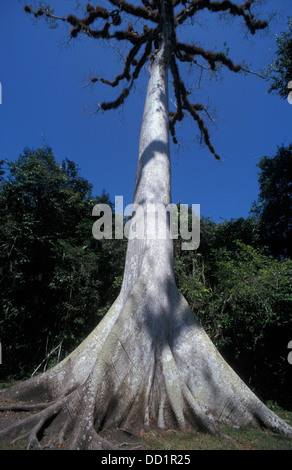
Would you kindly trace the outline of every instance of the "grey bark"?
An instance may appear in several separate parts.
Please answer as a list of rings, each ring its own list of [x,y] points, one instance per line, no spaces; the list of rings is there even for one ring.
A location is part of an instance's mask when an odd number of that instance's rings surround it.
[[[261,402],[226,363],[208,337],[176,286],[174,276],[172,242],[169,235],[163,240],[151,239],[129,240],[125,266],[124,280],[119,297],[91,335],[67,358],[49,371],[2,392],[1,397],[5,400],[18,400],[13,409],[39,411],[31,417],[0,432],[0,439],[25,437],[30,445],[57,445],[66,443],[66,449],[111,449],[111,444],[99,436],[102,429],[119,428],[132,432],[150,427],[187,429],[192,428],[216,434],[218,422],[239,426],[260,425],[292,435],[292,429]],[[134,204],[138,204],[146,210],[148,203],[161,203],[167,205],[171,203],[168,116],[168,49],[166,40],[150,65],[148,86],[142,123],[134,198]],[[166,230],[169,234],[170,227],[167,222]],[[153,233],[154,227],[150,225],[149,230]]]

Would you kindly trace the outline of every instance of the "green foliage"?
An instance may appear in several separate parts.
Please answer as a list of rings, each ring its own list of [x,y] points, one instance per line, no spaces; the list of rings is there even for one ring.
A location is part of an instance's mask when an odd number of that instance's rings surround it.
[[[272,82],[269,92],[277,92],[282,98],[287,99],[288,95],[288,84],[292,79],[292,18],[289,18],[288,23],[288,32],[282,32],[281,35],[276,37],[277,44],[278,48],[277,53],[277,59],[270,65],[269,70],[270,80],[271,78]]]
[[[213,248],[221,248],[223,247],[227,250],[232,250],[236,247],[237,241],[241,241],[245,244],[250,245],[256,247],[260,246],[260,241],[259,224],[257,218],[253,216],[253,217],[234,219],[228,220],[221,223],[216,226],[216,239]]]
[[[291,319],[292,303],[292,260],[286,258],[278,259],[268,254],[266,248],[262,244],[259,219],[255,217],[226,221],[216,224],[206,218],[201,218],[201,242],[197,252],[180,250],[181,240],[175,241],[175,270],[178,287],[187,299],[188,303],[200,320],[204,328],[222,354],[242,378],[264,398],[274,400],[287,408],[291,408],[292,396],[290,384],[291,376],[291,366],[287,360],[288,351],[287,346],[292,337]]]
[[[281,146],[274,157],[269,157],[265,156],[260,159],[258,166],[260,170],[259,176],[260,192],[258,200],[254,205],[252,210],[258,217],[261,244],[267,246],[270,253],[277,257],[291,257],[292,253],[292,150],[292,144],[288,147]]]
[[[248,366],[251,360],[253,363],[256,355],[263,361],[260,367],[266,369],[270,367],[268,358],[272,353],[266,349],[266,345],[275,350],[278,332],[279,339],[283,341],[283,351],[287,347],[289,335],[283,334],[291,322],[290,310],[292,305],[292,286],[290,282],[292,271],[292,264],[291,260],[278,261],[264,254],[260,249],[256,249],[238,242],[237,250],[233,252],[219,249],[214,255],[216,268],[216,304],[217,324],[220,328],[219,336],[221,345],[227,352],[231,349],[234,358],[249,369],[250,379],[257,373],[255,363],[252,370]],[[272,331],[271,344],[265,344]],[[265,357],[260,356],[263,349]],[[283,338],[287,336],[287,341]]]
[[[292,286],[292,260],[288,259],[278,260],[266,254],[262,248],[256,248],[234,239],[231,249],[227,249],[221,236],[224,229],[233,224],[225,222],[216,226],[213,246],[207,254],[202,255],[199,248],[198,253],[177,252],[175,267],[179,287],[207,332],[221,353],[242,378],[264,398],[276,401],[287,408],[291,407],[291,367],[287,360],[287,346],[291,336]],[[238,221],[234,221],[235,227],[231,227],[238,233]]]
[[[91,194],[91,185],[81,177],[75,163],[67,159],[60,166],[56,161],[50,148],[43,148],[36,151],[26,149],[15,163],[7,163],[9,172],[1,187],[0,202],[1,227],[0,236],[1,297],[0,302],[1,315],[0,322],[1,340],[3,347],[3,364],[0,371],[4,374],[28,374],[41,362],[43,368],[66,355],[80,343],[98,322],[106,307],[112,300],[111,286],[119,271],[111,272],[116,251],[112,248],[112,254],[103,244],[92,237],[92,207],[99,202],[109,203],[108,197],[104,194],[99,198],[93,198]]]

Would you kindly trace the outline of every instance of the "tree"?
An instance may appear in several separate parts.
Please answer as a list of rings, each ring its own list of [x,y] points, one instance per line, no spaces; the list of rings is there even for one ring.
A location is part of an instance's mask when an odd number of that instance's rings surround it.
[[[269,90],[270,93],[274,92],[278,93],[281,98],[286,99],[288,95],[289,91],[288,89],[292,90],[292,22],[292,18],[289,18],[288,23],[288,32],[282,32],[282,34],[276,38],[278,49],[276,53],[278,57],[269,67],[269,76],[272,81],[271,86]]]
[[[220,355],[194,315],[175,283],[171,229],[168,219],[163,222],[166,235],[162,240],[156,237],[155,218],[148,217],[148,204],[161,204],[165,207],[171,203],[170,185],[169,130],[175,138],[175,125],[188,112],[197,123],[206,143],[212,154],[219,158],[211,144],[208,130],[200,114],[204,109],[203,105],[192,104],[179,71],[178,62],[193,62],[203,58],[213,71],[219,63],[238,73],[242,67],[236,65],[223,53],[207,51],[200,47],[179,42],[176,33],[177,27],[203,9],[216,13],[225,13],[242,18],[251,34],[266,26],[266,22],[256,19],[250,11],[255,1],[249,0],[240,6],[228,0],[220,1],[197,0],[187,4],[184,0],[172,3],[168,0],[154,1],[143,0],[143,5],[135,6],[123,0],[109,0],[117,8],[112,11],[87,4],[87,16],[81,20],[72,15],[59,20],[72,24],[71,37],[84,33],[94,38],[115,39],[130,42],[130,50],[125,60],[123,72],[112,82],[102,79],[104,83],[115,86],[125,79],[130,83],[115,101],[101,103],[102,110],[114,109],[125,101],[143,65],[149,60],[149,79],[141,129],[134,199],[134,204],[142,209],[135,218],[136,229],[141,229],[147,220],[147,237],[129,239],[122,287],[116,300],[103,319],[84,342],[57,366],[43,374],[20,384],[2,393],[3,398],[30,402],[14,406],[22,409],[39,411],[30,418],[3,431],[1,437],[20,434],[28,439],[30,445],[37,444],[40,431],[44,442],[59,444],[65,441],[67,449],[109,449],[113,446],[101,436],[102,430],[115,427],[131,433],[152,426],[162,428],[178,427],[184,429],[190,427],[217,434],[217,421],[242,426],[259,424],[291,434],[291,428],[264,405],[241,380]],[[142,33],[131,28],[119,30],[115,28],[122,24],[122,16],[145,20]],[[168,113],[168,71],[170,67],[177,107],[175,112]],[[56,19],[51,10],[41,8],[33,14]],[[95,31],[92,26],[96,19],[105,21],[103,27]],[[145,51],[136,56],[143,46]]]
[[[282,146],[278,148],[276,155],[272,157],[265,156],[261,158],[258,164],[260,171],[258,178],[260,186],[260,192],[258,200],[253,206],[252,211],[258,216],[260,236],[262,243],[266,245],[270,253],[277,257],[291,257],[292,253],[292,224],[291,226],[292,215],[292,144],[287,147]]]

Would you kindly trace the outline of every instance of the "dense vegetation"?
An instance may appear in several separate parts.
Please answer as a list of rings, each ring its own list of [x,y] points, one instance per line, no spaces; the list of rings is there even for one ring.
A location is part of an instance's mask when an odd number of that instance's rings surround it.
[[[127,240],[95,240],[92,235],[92,208],[97,202],[111,203],[106,193],[94,198],[90,183],[80,176],[80,171],[74,162],[65,159],[60,166],[49,147],[35,150],[28,149],[14,162],[2,162],[0,200],[1,227],[0,232],[1,307],[0,330],[3,355],[0,371],[2,380],[9,377],[20,378],[42,371],[64,357],[89,334],[117,296],[122,278]],[[289,148],[280,147],[274,157],[263,156],[259,162],[260,196],[251,209],[251,217],[215,223],[206,217],[201,217],[201,244],[197,251],[181,251],[181,241],[175,241],[175,268],[178,286],[219,350],[240,376],[265,400],[273,400],[287,409],[291,409],[292,397],[290,382],[292,367],[287,360],[288,353],[287,344],[292,339],[291,324],[292,298],[291,221],[292,199],[291,187],[292,179],[291,163],[292,150],[292,144]]]
[[[292,78],[292,17],[288,17],[287,27],[287,31],[282,32],[276,36],[277,49],[276,54],[276,59],[270,64],[269,69],[269,78],[271,81],[271,85],[269,91],[271,93],[276,93],[283,99],[287,99],[288,91],[288,87],[291,91],[292,86],[290,85]]]
[[[118,260],[123,254],[123,244],[119,243],[118,252],[115,251],[115,242],[108,246],[93,238],[91,231],[93,221],[91,215],[93,206],[98,202],[110,203],[107,194],[97,198],[92,197],[90,183],[80,176],[80,172],[75,163],[67,159],[59,166],[49,147],[34,151],[27,148],[15,163],[8,163],[7,175],[1,185],[0,205],[1,223],[0,241],[1,291],[1,317],[0,322],[1,340],[3,347],[3,364],[0,372],[5,375],[10,374],[22,377],[31,372],[39,365],[41,370],[63,357],[88,335],[110,305],[112,299],[116,294],[115,283],[122,265]]]

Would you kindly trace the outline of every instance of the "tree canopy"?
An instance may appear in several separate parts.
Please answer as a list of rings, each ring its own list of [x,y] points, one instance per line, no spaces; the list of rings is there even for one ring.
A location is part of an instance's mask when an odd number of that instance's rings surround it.
[[[277,57],[269,67],[269,74],[271,81],[271,85],[269,91],[270,93],[274,92],[278,93],[281,98],[286,99],[290,88],[290,92],[292,88],[292,24],[292,18],[289,18],[288,23],[288,30],[286,33],[285,31],[276,37],[276,40],[278,48],[276,53]]]

